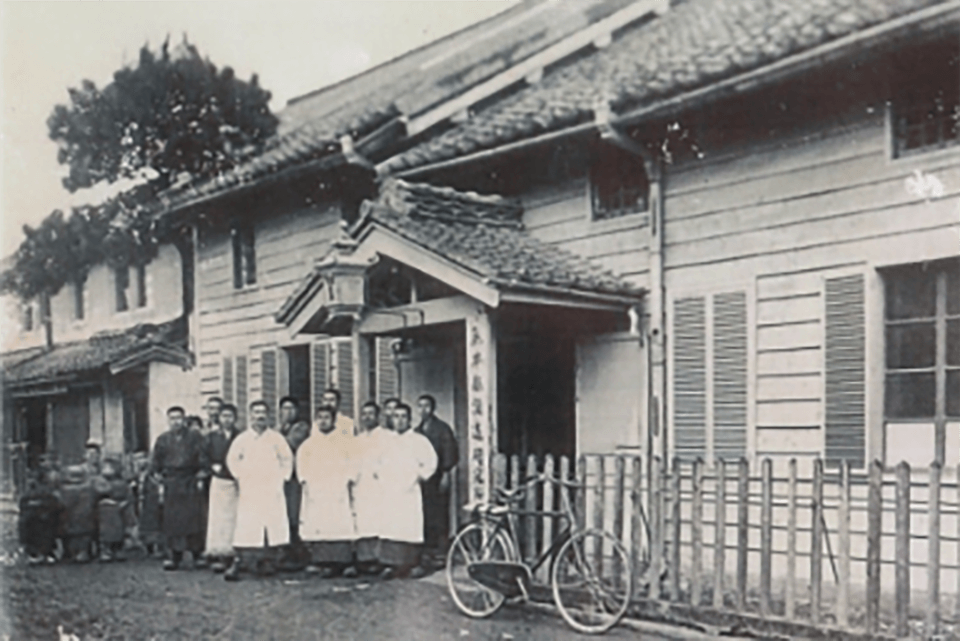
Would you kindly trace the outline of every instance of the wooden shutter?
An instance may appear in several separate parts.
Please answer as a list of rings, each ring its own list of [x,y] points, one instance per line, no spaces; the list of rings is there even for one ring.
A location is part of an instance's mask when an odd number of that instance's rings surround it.
[[[222,361],[222,374],[221,395],[225,403],[233,403],[234,399],[233,392],[233,387],[234,383],[233,378],[233,362],[231,357],[224,357]]]
[[[396,339],[379,337],[376,340],[376,361],[377,365],[376,376],[377,401],[381,403],[391,397],[396,397],[399,393],[399,384],[397,368],[394,359],[392,345]]]
[[[676,456],[689,459],[706,455],[706,317],[705,299],[701,297],[675,299],[673,317],[674,435]]]
[[[865,456],[865,307],[864,280],[862,275],[826,279],[825,288],[825,456],[828,464],[837,464],[845,458],[853,467],[863,467]]]
[[[248,397],[247,399],[247,357],[242,355],[236,357],[235,373],[236,375],[236,404],[238,411],[238,419],[242,425],[246,425]]]
[[[743,291],[713,295],[713,370],[712,374],[713,394],[713,438],[714,454],[716,458],[730,459],[742,457],[746,452],[747,422],[747,312],[746,295]]]
[[[341,392],[340,414],[354,418],[354,386],[352,341],[348,339],[336,342],[337,389]]]
[[[271,409],[271,411],[277,411],[277,356],[275,350],[270,349],[261,351],[261,396]]]
[[[312,357],[311,360],[311,373],[313,384],[313,415],[315,415],[316,411],[322,404],[322,394],[329,386],[328,344],[325,342],[315,342],[311,344]]]

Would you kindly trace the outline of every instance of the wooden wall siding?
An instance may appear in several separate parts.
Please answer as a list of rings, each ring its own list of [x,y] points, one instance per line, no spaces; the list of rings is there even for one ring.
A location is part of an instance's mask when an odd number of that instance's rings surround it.
[[[524,224],[529,233],[543,241],[589,259],[639,285],[646,285],[648,281],[648,214],[642,213],[604,221],[592,221],[586,180],[573,180],[563,184],[547,188],[539,187],[522,196],[525,211]]]
[[[278,411],[277,386],[277,354],[275,349],[267,349],[260,352],[260,366],[261,370],[260,383],[260,397],[267,402],[272,411]]]
[[[865,305],[864,276],[858,275],[827,279],[825,285],[825,409],[824,433],[826,462],[836,464],[845,459],[856,467],[864,467],[866,439],[865,412]]]
[[[382,404],[388,398],[398,396],[400,392],[397,368],[394,361],[394,354],[391,346],[396,339],[388,337],[377,337],[375,341],[376,361],[377,365],[376,376],[376,397],[378,402]]]
[[[250,392],[262,396],[262,376],[261,349],[286,342],[289,338],[285,328],[275,322],[274,315],[289,294],[308,272],[316,259],[322,257],[339,232],[339,209],[328,204],[308,207],[295,211],[269,216],[264,211],[255,228],[257,267],[257,285],[237,290],[233,286],[232,256],[228,233],[215,230],[206,232],[199,248],[198,275],[198,306],[202,347],[200,365],[204,380],[202,390],[205,394],[225,393],[215,388],[221,377],[214,378],[214,372],[226,355],[245,353],[250,357]]]
[[[336,351],[336,386],[341,395],[340,413],[353,418],[359,418],[354,416],[354,387],[353,364],[353,345],[350,339],[345,340],[338,340],[334,343]]]
[[[823,122],[821,134],[780,139],[765,145],[712,151],[705,160],[668,168],[665,214],[665,268],[668,289],[675,283],[710,282],[710,269],[723,265],[724,278],[736,278],[835,262],[838,255],[857,256],[862,260],[919,260],[935,251],[939,256],[956,252],[955,236],[952,249],[947,240],[960,225],[956,215],[956,200],[960,193],[960,152],[928,154],[895,161],[888,159],[883,121],[869,116],[861,124],[839,128]],[[916,169],[934,175],[944,184],[944,196],[928,202],[909,192],[904,182]]]
[[[328,342],[315,342],[310,345],[311,355],[311,375],[313,386],[312,403],[313,401],[313,415],[322,404],[322,394],[329,386],[329,362],[328,355],[329,347]]]
[[[747,334],[747,304],[745,291],[713,295],[713,399],[713,441],[715,458],[732,459],[745,455],[747,447],[747,361],[748,357]]]
[[[706,304],[704,296],[675,299],[673,306],[673,432],[675,455],[687,459],[707,456],[707,441]]]

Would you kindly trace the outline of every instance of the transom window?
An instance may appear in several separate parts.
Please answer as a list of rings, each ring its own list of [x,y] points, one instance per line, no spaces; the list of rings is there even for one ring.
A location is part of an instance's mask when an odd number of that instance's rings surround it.
[[[885,414],[888,419],[933,419],[938,428],[949,418],[960,417],[960,260],[949,260],[900,267],[885,273],[885,335],[886,351]]]
[[[590,174],[592,213],[593,220],[606,220],[648,210],[649,192],[649,182],[642,159],[619,148],[605,145],[598,153],[592,164]]]

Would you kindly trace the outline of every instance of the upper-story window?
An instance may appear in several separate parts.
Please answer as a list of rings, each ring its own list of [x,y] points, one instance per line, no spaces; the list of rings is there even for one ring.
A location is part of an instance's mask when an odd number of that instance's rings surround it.
[[[948,418],[960,417],[960,261],[952,260],[935,263],[911,265],[897,268],[885,273],[885,340],[886,346],[885,414],[888,419],[931,419],[939,426]]]
[[[231,228],[233,266],[234,288],[239,289],[256,283],[256,263],[254,230],[251,222],[237,222]]]
[[[590,178],[592,213],[593,220],[606,220],[648,210],[649,192],[649,182],[642,159],[619,148],[611,146],[603,146],[591,165]]]
[[[147,303],[146,274],[146,265],[138,265],[134,267],[118,268],[114,270],[115,296],[115,308],[117,312],[128,311],[133,305],[139,308],[146,307]],[[134,273],[134,277],[131,281],[131,269]]]
[[[960,143],[960,49],[953,38],[951,42],[923,46],[903,55],[901,80],[895,88],[891,102],[892,128],[894,155],[898,157],[945,148]]]
[[[21,321],[22,331],[27,332],[33,331],[34,327],[34,307],[32,302],[23,303]]]
[[[83,320],[85,316],[85,279],[78,279],[72,284],[74,309],[74,316],[75,320]]]

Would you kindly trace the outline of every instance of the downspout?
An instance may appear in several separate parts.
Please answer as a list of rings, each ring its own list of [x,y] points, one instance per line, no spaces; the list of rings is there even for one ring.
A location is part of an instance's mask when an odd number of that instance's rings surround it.
[[[658,154],[652,153],[645,147],[616,128],[611,122],[612,113],[607,103],[600,103],[594,109],[596,125],[602,139],[642,159],[649,183],[649,223],[648,227],[649,293],[647,302],[649,318],[648,347],[649,379],[647,393],[648,422],[647,437],[648,472],[650,459],[656,452],[665,463],[668,457],[669,447],[665,424],[667,389],[665,335],[665,309],[663,220],[664,202],[664,176],[662,159]]]

